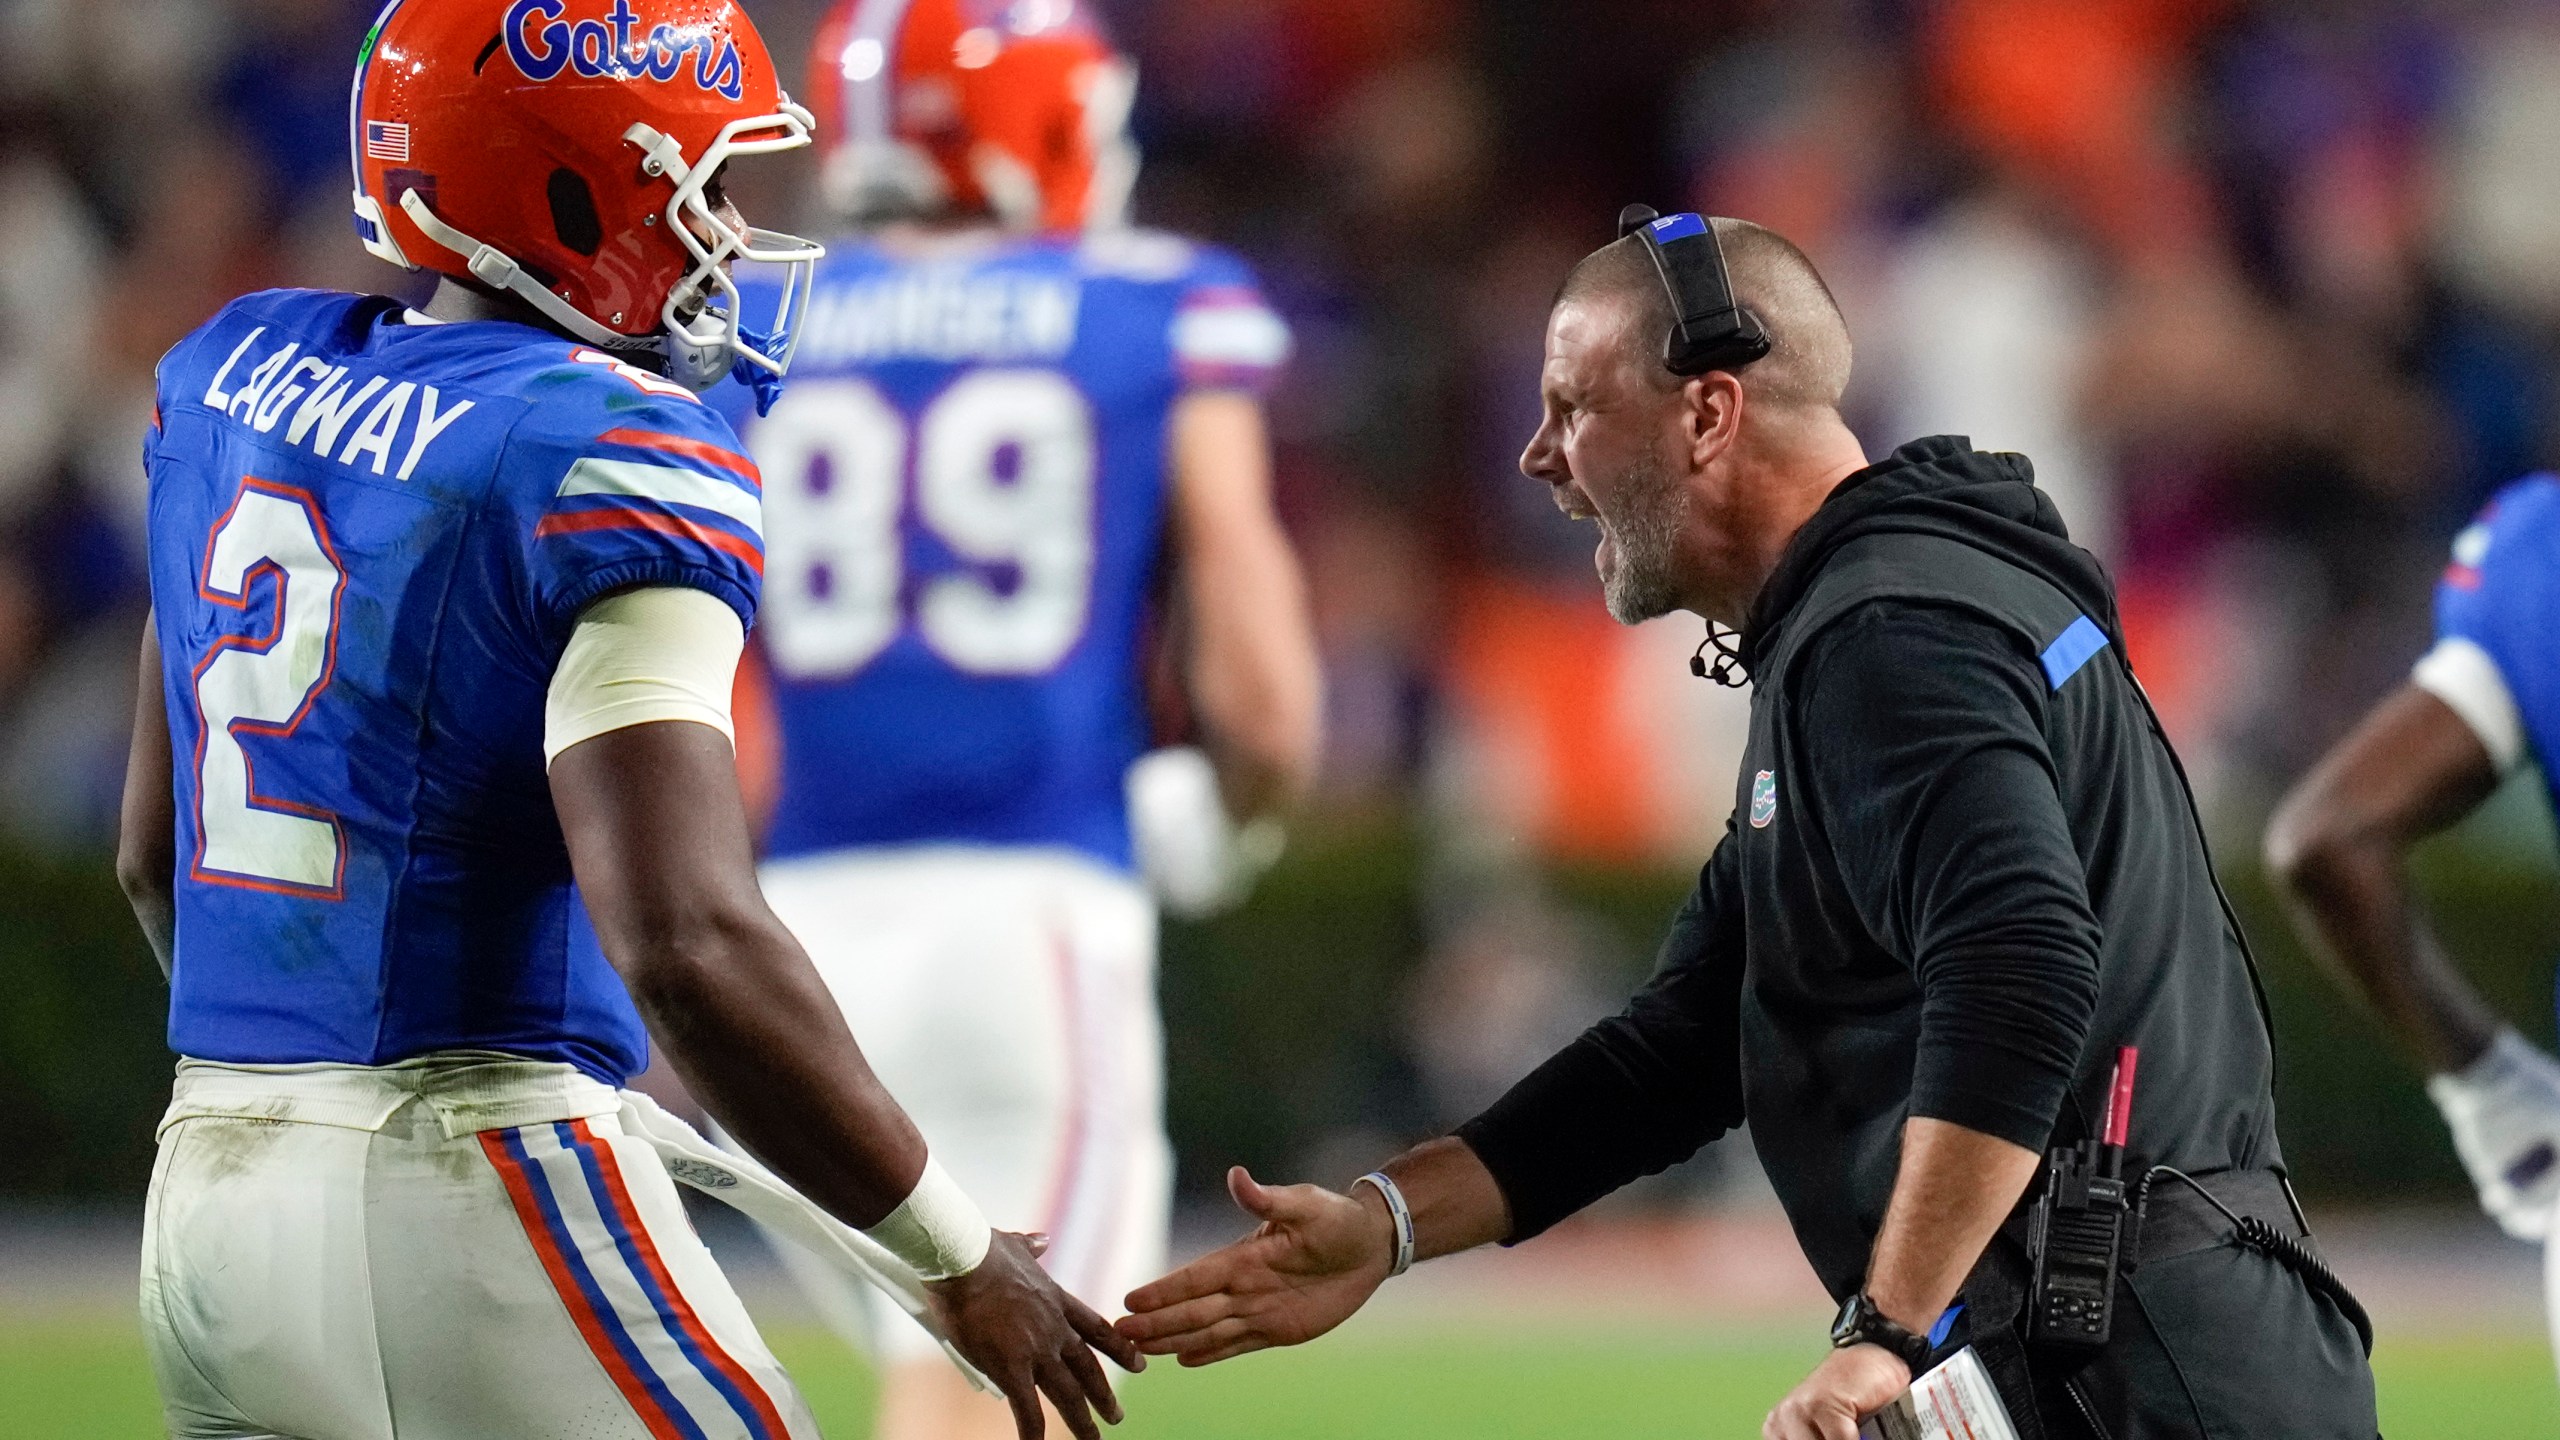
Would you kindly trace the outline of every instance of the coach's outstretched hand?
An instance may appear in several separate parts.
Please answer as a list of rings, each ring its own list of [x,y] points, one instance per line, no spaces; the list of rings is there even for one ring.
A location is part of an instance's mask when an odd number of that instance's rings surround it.
[[[997,1231],[985,1260],[967,1274],[925,1286],[936,1316],[954,1346],[1000,1388],[1010,1405],[1021,1440],[1041,1440],[1046,1425],[1039,1401],[1043,1393],[1079,1440],[1100,1440],[1092,1410],[1116,1426],[1124,1414],[1093,1351],[1099,1349],[1131,1373],[1145,1367],[1139,1347],[1079,1300],[1059,1288],[1038,1263],[1046,1238]]]
[[[1149,1354],[1175,1354],[1184,1367],[1203,1365],[1269,1347],[1302,1343],[1327,1333],[1356,1311],[1388,1276],[1394,1256],[1394,1229],[1387,1212],[1364,1187],[1357,1199],[1315,1185],[1263,1186],[1237,1166],[1227,1176],[1236,1203],[1261,1222],[1250,1235],[1130,1294],[1118,1330]]]

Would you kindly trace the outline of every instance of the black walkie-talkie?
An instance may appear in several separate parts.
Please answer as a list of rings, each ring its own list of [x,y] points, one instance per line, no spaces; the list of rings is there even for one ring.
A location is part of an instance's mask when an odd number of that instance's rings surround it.
[[[2076,1145],[2056,1147],[2047,1156],[2042,1192],[2031,1212],[2028,1246],[2032,1262],[2026,1338],[2032,1346],[2078,1348],[2102,1346],[2109,1339],[2117,1277],[2124,1266],[2130,1210],[2122,1172],[2138,1051],[2128,1045],[2119,1049],[2102,1133]]]

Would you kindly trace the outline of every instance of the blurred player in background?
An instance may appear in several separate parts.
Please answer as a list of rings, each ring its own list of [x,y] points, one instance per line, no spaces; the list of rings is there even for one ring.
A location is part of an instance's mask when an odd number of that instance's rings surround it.
[[[2412,892],[2406,862],[2412,846],[2473,812],[2523,763],[2539,761],[2547,789],[2560,781],[2560,479],[2543,473],[2506,487],[2457,538],[2436,594],[2437,640],[2400,689],[2376,706],[2286,797],[2267,832],[2266,852],[2305,933],[2420,1066],[2487,1212],[2513,1236],[2546,1244],[2546,1287],[2555,1315],[2560,1315],[2560,1248],[2548,1244],[2560,1191],[2560,1063],[2526,1040],[2492,1008],[2452,962]]]
[[[423,314],[378,296],[275,290],[233,302],[164,359],[147,455],[154,626],[146,635],[118,870],[172,982],[170,1040],[182,1060],[150,1194],[142,1282],[143,1326],[171,1431],[182,1436],[292,1435],[307,1440],[815,1436],[808,1412],[687,1222],[642,1111],[620,1093],[654,1033],[708,1110],[819,1203],[911,1265],[952,1343],[1007,1391],[1028,1437],[1041,1429],[1038,1387],[1089,1437],[1089,1402],[1117,1416],[1085,1338],[1119,1351],[1101,1319],[1056,1289],[1023,1236],[992,1233],[867,1067],[803,953],[759,898],[728,734],[731,684],[764,563],[757,475],[728,425],[693,393],[734,369],[778,375],[788,352],[748,330],[725,267],[742,256],[808,268],[817,246],[747,227],[719,188],[729,159],[808,144],[810,118],[781,94],[761,39],[731,0],[393,0],[363,46],[351,109],[359,232],[374,255],[443,277]]]
[[[1049,1235],[1048,1267],[1075,1294],[1119,1295],[1162,1261],[1171,1180],[1154,984],[1158,895],[1179,909],[1206,910],[1238,895],[1275,848],[1274,817],[1309,779],[1319,730],[1319,673],[1299,568],[1273,513],[1261,397],[1290,341],[1242,262],[1215,249],[1119,225],[1137,162],[1124,130],[1135,74],[1074,0],[859,0],[832,12],[810,63],[826,201],[851,231],[820,265],[791,390],[759,420],[740,387],[724,390],[768,479],[769,565],[759,651],[779,746],[763,884],[938,1155],[998,1222]],[[823,1313],[884,1366],[882,1437],[921,1440],[995,1433],[1004,1414],[966,1391],[918,1326],[796,1259]],[[1201,748],[1151,753],[1146,681],[1156,647],[1170,647]]]

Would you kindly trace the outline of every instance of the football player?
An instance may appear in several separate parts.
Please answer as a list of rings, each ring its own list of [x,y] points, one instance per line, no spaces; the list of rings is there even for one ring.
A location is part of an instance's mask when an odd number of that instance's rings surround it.
[[[1073,1293],[1116,1296],[1160,1267],[1171,1184],[1154,982],[1156,901],[1202,909],[1235,894],[1270,849],[1273,818],[1309,776],[1318,740],[1319,672],[1298,566],[1273,513],[1261,398],[1290,342],[1243,263],[1217,249],[1119,224],[1136,163],[1124,130],[1134,72],[1074,0],[862,0],[837,6],[817,41],[810,76],[824,195],[849,232],[819,265],[792,386],[766,417],[750,417],[743,388],[724,391],[768,480],[769,566],[758,652],[780,743],[762,882],[930,1145],[996,1222],[1049,1235],[1048,1267]],[[786,1253],[825,1314],[883,1365],[886,1440],[946,1440],[989,1433],[1004,1416],[966,1390],[907,1317]],[[1154,642],[1171,645],[1201,746],[1152,753],[1143,682]]]
[[[2437,642],[2416,664],[2408,681],[2374,708],[2285,798],[2269,828],[2265,849],[2303,931],[2421,1068],[2486,1212],[2514,1237],[2545,1243],[2547,1299],[2560,1316],[2560,1247],[2549,1243],[2560,1186],[2560,1065],[2500,1017],[2451,960],[2412,892],[2405,860],[2413,845],[2477,809],[2519,765],[2539,761],[2547,788],[2560,781],[2560,654],[2560,478],[2542,473],[2507,486],[2458,537],[2435,595]]]
[[[728,425],[688,387],[783,370],[789,346],[751,331],[726,267],[745,257],[807,270],[819,247],[746,226],[721,189],[731,159],[807,144],[810,119],[779,92],[766,49],[734,0],[392,0],[362,48],[351,107],[358,231],[373,254],[442,277],[423,314],[381,297],[279,290],[237,300],[167,355],[147,446],[153,623],[145,638],[119,870],[172,981],[170,1041],[182,1058],[150,1193],[142,1281],[143,1328],[173,1434],[334,1439],[815,1436],[808,1412],[688,1223],[640,1108],[620,1093],[654,1034],[711,1113],[814,1201],[913,1267],[941,1332],[1007,1394],[1025,1437],[1042,1433],[1041,1390],[1082,1437],[1117,1410],[1087,1340],[1116,1353],[1101,1320],[1050,1282],[1025,1236],[993,1232],[868,1068],[805,956],[759,898],[728,732],[732,676],[765,567],[759,478]]]

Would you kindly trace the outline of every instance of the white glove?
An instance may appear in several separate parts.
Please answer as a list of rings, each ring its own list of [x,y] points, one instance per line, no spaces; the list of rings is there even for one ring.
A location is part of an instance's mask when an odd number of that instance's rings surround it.
[[[1285,847],[1285,834],[1277,821],[1266,816],[1239,828],[1227,814],[1210,759],[1196,747],[1176,747],[1151,751],[1132,764],[1125,780],[1133,842],[1140,870],[1165,911],[1182,918],[1203,918],[1240,904]]]
[[[2500,1031],[2489,1050],[2464,1070],[2431,1078],[2426,1088],[2447,1121],[2458,1154],[2477,1188],[2484,1210],[2513,1237],[2539,1242],[2548,1236],[2555,1201],[2560,1201],[2560,1064],[2510,1029]]]

